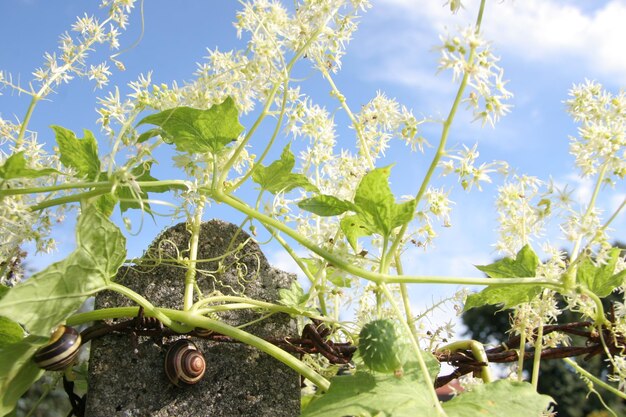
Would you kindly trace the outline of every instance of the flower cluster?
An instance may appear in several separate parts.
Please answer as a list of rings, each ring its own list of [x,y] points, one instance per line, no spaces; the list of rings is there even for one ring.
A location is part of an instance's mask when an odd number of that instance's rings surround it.
[[[504,161],[497,161],[489,163],[482,163],[476,167],[476,162],[480,154],[477,149],[476,143],[471,149],[464,145],[462,150],[460,150],[455,154],[449,155],[448,158],[440,163],[443,170],[442,175],[447,175],[456,174],[464,190],[470,190],[474,186],[481,190],[481,182],[492,183],[490,174],[496,172],[502,174],[507,174],[508,166]]]
[[[464,100],[473,111],[474,120],[481,120],[483,124],[490,123],[493,127],[499,118],[510,112],[510,105],[504,103],[513,96],[505,87],[508,81],[503,80],[503,69],[497,65],[499,60],[490,50],[488,45],[471,26],[463,30],[457,35],[450,35],[441,38],[443,44],[439,49],[441,53],[439,64],[439,71],[451,69],[453,73],[453,80],[464,78],[472,89],[468,97]]]
[[[425,138],[418,134],[418,127],[424,120],[417,120],[412,111],[403,105],[402,106],[394,99],[388,98],[383,92],[377,92],[377,95],[370,102],[363,106],[357,117],[359,127],[371,156],[375,159],[384,155],[386,150],[389,146],[389,141],[395,137],[400,139],[410,146],[412,151],[419,149],[420,153],[424,151],[424,146],[429,144]]]
[[[601,171],[605,172],[609,181],[626,178],[626,92],[622,91],[618,94],[614,95],[603,89],[602,85],[596,82],[587,81],[583,84],[575,85],[570,92],[571,99],[566,102],[569,112],[576,121],[582,123],[578,130],[579,138],[571,138],[570,151],[574,155],[576,164],[584,177],[591,176]]]
[[[499,238],[495,248],[509,256],[513,256],[526,244],[531,242],[533,237],[542,236],[544,220],[537,208],[540,202],[535,202],[540,195],[541,181],[535,177],[525,175],[521,176],[514,175],[513,178],[498,188],[498,195],[496,203],[499,225]]]

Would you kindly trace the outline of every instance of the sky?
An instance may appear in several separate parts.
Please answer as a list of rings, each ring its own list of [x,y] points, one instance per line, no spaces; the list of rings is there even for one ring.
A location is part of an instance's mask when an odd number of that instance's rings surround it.
[[[594,79],[616,94],[626,83],[626,24],[626,0],[595,1],[579,0],[488,1],[483,26],[485,37],[490,40],[514,95],[512,113],[504,117],[494,129],[471,122],[471,112],[460,112],[450,135],[450,147],[478,145],[481,161],[506,160],[515,171],[563,184],[569,181],[579,202],[588,201],[592,184],[578,179],[568,148],[569,136],[576,134],[576,126],[566,113],[564,103],[571,85]],[[372,0],[373,8],[361,18],[360,28],[349,45],[341,72],[334,79],[353,109],[358,109],[381,91],[412,109],[417,116],[444,118],[456,91],[449,72],[437,74],[439,32],[465,26],[474,20],[479,0],[469,0],[458,14],[452,16],[442,0]],[[51,124],[57,124],[79,132],[86,128],[98,133],[96,100],[117,84],[121,86],[152,69],[154,82],[188,81],[208,48],[226,50],[245,47],[232,25],[239,2],[188,0],[178,2],[151,0],[145,3],[145,32],[138,45],[121,55],[127,71],[115,74],[108,89],[94,92],[92,84],[81,80],[64,87],[37,108],[31,126],[47,144],[52,142]],[[428,251],[413,248],[407,255],[404,272],[417,275],[483,276],[473,265],[489,263],[498,256],[493,246],[497,238],[494,202],[498,183],[484,185],[483,191],[464,192],[459,184],[435,175],[433,186],[445,186],[455,204],[450,228],[438,227],[439,237]],[[43,54],[56,48],[58,35],[68,29],[79,15],[99,13],[96,3],[74,0],[0,0],[0,67],[27,86],[32,71],[43,63]],[[408,153],[403,144],[396,144],[382,163],[397,162],[390,180],[397,195],[415,193],[432,155],[432,148],[423,156]],[[305,90],[336,115],[339,136],[351,134],[337,103],[328,96],[329,88],[319,77],[304,67]],[[129,241],[129,256],[138,256],[163,227],[171,226],[172,220],[161,220],[155,225],[148,219]],[[25,115],[28,99],[5,89],[0,99],[0,115],[7,120]],[[67,226],[58,230],[59,251],[52,255],[34,258],[30,264],[37,270],[73,250],[73,231]],[[624,183],[603,190],[599,202],[610,212],[626,195]],[[414,301],[418,307],[451,293],[454,288],[433,287],[427,291],[413,290]],[[271,264],[293,271],[294,266],[286,254],[272,248],[265,250]],[[139,38],[141,26],[137,9],[128,32],[120,39],[126,47]],[[236,223],[241,217],[213,206],[204,218],[220,217]],[[614,221],[615,237],[626,241],[626,215]],[[433,124],[422,131],[430,143],[436,143],[441,127]],[[568,247],[556,234],[545,237],[559,246]]]

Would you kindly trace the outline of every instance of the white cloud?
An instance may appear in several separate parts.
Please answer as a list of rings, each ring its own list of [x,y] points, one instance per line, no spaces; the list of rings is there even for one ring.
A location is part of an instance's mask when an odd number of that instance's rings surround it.
[[[488,4],[483,21],[484,36],[492,42],[499,53],[529,62],[545,62],[568,73],[572,67],[579,67],[592,78],[597,77],[618,83],[626,83],[626,56],[622,42],[626,37],[626,3],[622,0],[613,0],[601,3],[592,9],[582,4],[552,0],[533,0],[515,1],[507,0]],[[414,42],[414,49],[406,49],[406,38],[414,41],[428,38],[431,46],[436,42],[436,35],[445,27],[452,28],[474,22],[478,0],[467,0],[465,9],[453,16],[447,7],[443,7],[444,1],[431,0],[423,1],[417,6],[415,0],[379,0],[374,2],[373,14],[387,24],[377,25],[377,35],[384,39],[377,45],[387,51],[394,50],[390,42],[395,43],[406,53],[398,58],[408,61],[412,60],[411,56],[420,45]],[[429,84],[433,77],[426,73],[426,80],[423,71],[406,72],[402,76],[394,77],[396,82],[410,86]],[[378,67],[381,75],[389,66],[382,55],[383,62]],[[430,36],[426,36],[426,31],[430,32]]]

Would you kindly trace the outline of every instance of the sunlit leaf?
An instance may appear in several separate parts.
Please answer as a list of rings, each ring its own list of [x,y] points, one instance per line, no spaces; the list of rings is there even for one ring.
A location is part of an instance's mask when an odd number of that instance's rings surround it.
[[[61,163],[66,167],[75,169],[79,176],[92,180],[98,179],[101,169],[101,163],[98,154],[98,148],[96,140],[92,132],[86,129],[84,131],[84,139],[77,138],[74,132],[60,126],[51,126],[55,133],[56,137],[56,141],[59,148]]]
[[[490,304],[496,304],[501,305],[505,308],[510,308],[522,303],[529,302],[540,293],[543,289],[542,285],[532,284],[527,284],[517,285],[507,286],[489,286],[478,293],[472,294],[467,297],[464,309],[466,311],[472,308]],[[477,266],[478,269],[484,272],[491,278],[512,278],[535,277],[539,261],[538,257],[529,245],[525,245],[517,254],[515,259],[511,258],[505,258],[497,261],[489,265]]]
[[[236,140],[244,128],[239,122],[237,109],[232,98],[228,97],[223,103],[217,104],[206,110],[202,110],[188,107],[178,107],[170,109],[146,117],[137,124],[151,124],[159,126],[168,138],[172,140],[177,150],[190,153],[203,153],[208,152],[217,153],[230,143]],[[147,135],[139,138],[145,140],[157,133],[153,128]]]
[[[25,326],[29,333],[46,337],[52,329],[65,320],[84,303],[88,297],[105,288],[124,261],[126,256],[125,239],[117,227],[93,206],[89,206],[78,219],[77,228],[77,248],[65,259],[52,265],[10,289],[0,301],[0,315],[8,318]]]
[[[11,155],[7,158],[2,166],[0,166],[0,178],[7,180],[17,178],[35,178],[49,175],[54,173],[58,173],[60,172],[52,168],[36,169],[26,168],[26,164],[27,162],[24,156],[24,150]]]
[[[43,373],[41,369],[36,366],[32,359],[33,355],[37,349],[48,341],[48,337],[30,336],[15,343],[0,347],[0,416],[4,416],[10,413],[16,406],[18,400],[28,389],[32,384],[40,378]]]
[[[350,416],[371,417],[375,416],[402,417],[424,417],[437,416],[434,400],[422,374],[419,366],[415,361],[405,364],[403,373],[400,377],[393,374],[372,373],[364,371],[358,371],[353,375],[337,376],[331,379],[331,384],[328,391],[312,401],[300,416],[303,417],[339,417]],[[435,377],[439,370],[439,362],[429,353],[423,352],[431,378]]]
[[[595,265],[591,259],[587,258],[581,261],[577,271],[577,279],[580,283],[600,297],[606,297],[616,288],[622,285],[626,276],[626,270],[614,274],[621,251],[619,248],[614,248],[609,251],[607,261],[603,264],[599,265]]]
[[[290,145],[288,144],[282,151],[280,159],[275,161],[268,166],[261,165],[256,168],[252,176],[253,181],[259,184],[261,188],[275,194],[279,192],[288,192],[297,187],[301,187],[308,191],[317,191],[317,187],[310,183],[307,177],[302,174],[292,172],[295,165],[295,158],[290,149]]]

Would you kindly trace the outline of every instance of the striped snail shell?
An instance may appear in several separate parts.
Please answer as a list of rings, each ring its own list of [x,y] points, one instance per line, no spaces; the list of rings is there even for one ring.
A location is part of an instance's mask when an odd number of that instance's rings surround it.
[[[35,352],[34,361],[40,368],[52,371],[60,371],[70,367],[78,355],[81,344],[81,336],[74,328],[65,326],[59,326],[52,335],[50,341]]]
[[[186,339],[180,339],[170,346],[165,357],[165,372],[170,381],[177,386],[181,383],[187,385],[191,385],[196,383],[203,377],[206,367],[205,359],[202,353],[194,343]]]

